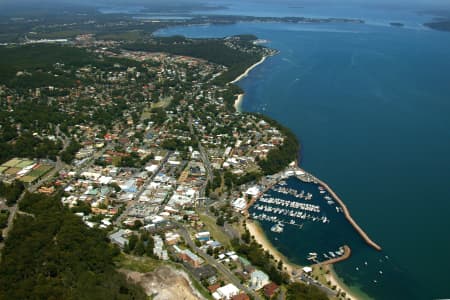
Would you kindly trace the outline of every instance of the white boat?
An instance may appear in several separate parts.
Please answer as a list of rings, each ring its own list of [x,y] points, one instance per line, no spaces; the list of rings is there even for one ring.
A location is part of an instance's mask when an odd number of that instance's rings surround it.
[[[279,223],[278,223],[274,225],[273,225],[270,230],[273,232],[278,233],[279,233],[283,232],[284,228],[283,229],[283,224]]]

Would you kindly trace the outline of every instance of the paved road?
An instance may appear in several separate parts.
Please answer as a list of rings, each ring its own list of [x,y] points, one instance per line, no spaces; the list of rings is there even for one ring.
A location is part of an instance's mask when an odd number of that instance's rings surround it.
[[[302,281],[302,282],[316,286],[318,288],[324,292],[329,296],[333,296],[332,297],[336,296],[337,292],[334,290],[324,285],[310,277],[303,274],[298,278]]]
[[[18,211],[18,205],[25,195],[27,191],[31,192],[35,192],[39,187],[50,180],[64,168],[65,164],[61,160],[59,156],[57,156],[57,160],[53,169],[42,178],[36,183],[32,185],[25,189],[25,190],[20,196],[16,203],[12,206],[9,209],[10,214],[8,218],[7,226],[3,229],[2,234],[5,241],[9,233],[13,226],[13,222],[17,213],[21,214],[30,215],[26,213]],[[56,127],[56,134],[63,144],[62,152],[67,148],[69,144],[69,140],[65,134],[60,131],[59,124]],[[1,250],[4,246],[4,241],[0,245]]]
[[[18,212],[18,205],[25,195],[26,191],[33,193],[40,187],[50,180],[64,168],[67,166],[64,162],[63,163],[58,155],[57,160],[55,164],[53,169],[42,178],[36,183],[26,188],[26,189],[19,198],[16,204],[9,208],[10,213],[7,226],[3,230],[3,234],[4,240],[8,235],[9,231],[12,229],[13,223],[15,217]],[[74,167],[74,171],[78,172],[89,167],[94,163],[96,159],[103,155],[106,150],[111,149],[112,145],[109,145],[101,151],[96,153],[89,161],[82,165]],[[66,135],[59,130],[59,126],[56,128],[58,136],[63,136],[63,150],[65,150],[70,143]],[[0,243],[0,249],[2,249],[5,243]]]
[[[15,216],[18,211],[18,204],[20,200],[22,200],[25,195],[26,191],[24,191],[21,195],[16,203],[8,209],[10,213],[8,219],[7,226],[3,229],[2,233],[3,239],[4,239],[2,243],[0,243],[0,249],[3,249],[5,240],[8,236],[9,232],[12,228],[13,227],[13,223]]]
[[[214,258],[207,254],[202,250],[198,248],[192,240],[189,234],[185,228],[182,224],[175,222],[171,222],[178,227],[180,233],[189,246],[200,256],[208,263],[213,266],[226,278],[237,287],[241,290],[245,292],[253,297],[253,299],[261,299],[254,291],[242,285],[239,279],[226,267],[222,264],[216,261]]]
[[[207,153],[204,148],[201,144],[200,139],[198,142],[198,147],[200,154],[201,159],[205,168],[207,179],[204,184],[200,191],[200,197],[204,197],[206,185],[208,181],[212,183],[213,177],[213,173],[212,169]],[[192,136],[195,136],[195,132],[192,123],[192,117],[190,114],[189,117],[188,125]]]
[[[113,223],[116,226],[120,224],[125,217],[127,217],[134,204],[136,203],[139,198],[145,190],[145,188],[154,178],[160,171],[166,163],[171,153],[172,152],[168,152],[164,159],[162,161],[159,167],[156,172],[155,172],[148,178],[147,179],[141,187],[141,188],[135,195],[133,200],[129,201],[128,200],[127,206],[125,210]]]

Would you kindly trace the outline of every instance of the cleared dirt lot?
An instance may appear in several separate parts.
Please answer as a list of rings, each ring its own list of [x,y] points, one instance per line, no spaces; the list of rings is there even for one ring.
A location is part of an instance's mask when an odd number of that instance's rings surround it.
[[[206,299],[196,291],[192,286],[189,278],[187,274],[170,266],[163,265],[154,270],[153,272],[143,273],[121,269],[120,272],[124,273],[128,278],[142,286],[147,294],[148,296],[153,295],[153,299],[158,300],[189,300]]]

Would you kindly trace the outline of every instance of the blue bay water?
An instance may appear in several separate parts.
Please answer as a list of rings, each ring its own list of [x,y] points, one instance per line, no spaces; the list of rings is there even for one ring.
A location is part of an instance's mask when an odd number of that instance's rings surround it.
[[[251,72],[249,76],[239,83],[246,91],[243,110],[264,113],[276,119],[293,130],[302,143],[301,166],[329,183],[345,202],[358,223],[384,250],[378,254],[359,240],[353,231],[338,226],[335,230],[348,230],[348,238],[353,250],[351,259],[336,265],[336,272],[352,287],[359,287],[370,296],[379,299],[425,299],[450,297],[447,272],[450,268],[450,219],[447,215],[450,211],[450,78],[445,72],[450,69],[450,34],[431,30],[348,24],[275,24],[239,23],[234,25],[175,27],[159,31],[163,35],[181,34],[192,37],[217,37],[250,32],[271,42],[267,46],[280,50],[280,54],[270,58]],[[390,258],[384,269],[385,280],[372,284],[379,265],[373,266],[386,255]],[[285,256],[299,263],[305,257],[296,257],[296,251],[286,243],[277,245]],[[355,271],[365,260],[372,269],[362,272]],[[270,240],[274,238],[266,228]]]

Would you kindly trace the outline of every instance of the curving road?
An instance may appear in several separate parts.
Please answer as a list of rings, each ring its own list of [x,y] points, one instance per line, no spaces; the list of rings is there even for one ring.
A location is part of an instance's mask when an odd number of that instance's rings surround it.
[[[176,225],[180,233],[183,237],[186,242],[189,246],[192,249],[208,263],[213,266],[230,282],[240,289],[253,297],[253,299],[261,299],[259,295],[258,295],[252,290],[245,286],[241,284],[240,280],[226,267],[220,263],[219,263],[212,257],[206,253],[202,250],[198,248],[192,240],[188,232],[183,225],[177,222],[172,222],[175,226]]]

